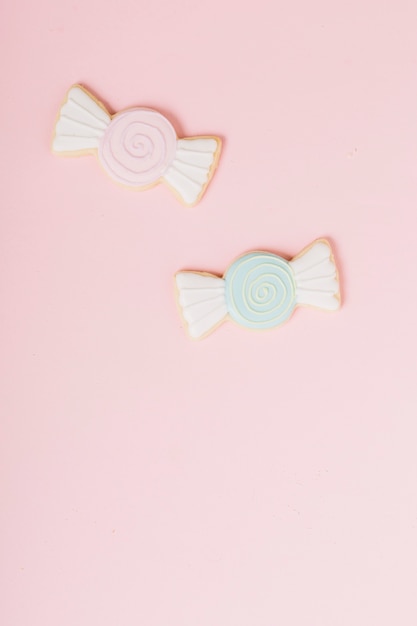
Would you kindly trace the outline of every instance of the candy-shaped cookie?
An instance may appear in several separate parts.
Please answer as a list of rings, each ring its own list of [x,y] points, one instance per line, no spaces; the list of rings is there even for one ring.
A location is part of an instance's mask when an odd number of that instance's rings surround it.
[[[263,330],[276,327],[288,320],[297,306],[309,306],[330,311],[340,308],[340,294],[337,270],[329,242],[324,239],[318,239],[290,261],[271,253],[258,251],[247,253],[233,262],[222,278],[207,273],[186,271],[178,272],[175,277],[176,281],[178,302],[190,336],[195,340],[204,337],[227,318],[246,328]]]
[[[74,85],[69,91],[59,112],[56,124],[52,147],[53,152],[65,156],[96,155],[105,172],[116,182],[131,189],[144,190],[162,182],[169,186],[180,200],[187,206],[193,206],[199,201],[212,177],[219,159],[221,148],[221,139],[214,136],[206,136],[178,139],[173,126],[162,114],[149,108],[137,107],[111,115],[102,104],[80,85]]]

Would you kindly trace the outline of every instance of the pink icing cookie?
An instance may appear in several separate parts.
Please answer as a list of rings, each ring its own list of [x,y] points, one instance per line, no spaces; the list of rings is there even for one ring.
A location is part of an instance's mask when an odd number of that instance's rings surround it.
[[[163,182],[169,186],[184,204],[191,206],[196,204],[202,196],[213,175],[219,159],[221,148],[221,139],[209,136],[178,139],[172,124],[160,113],[151,109],[140,107],[127,110],[111,116],[102,104],[81,86],[75,85],[70,89],[58,115],[52,149],[54,153],[66,156],[77,156],[90,153],[95,154],[106,173],[116,182],[127,187],[142,190]]]

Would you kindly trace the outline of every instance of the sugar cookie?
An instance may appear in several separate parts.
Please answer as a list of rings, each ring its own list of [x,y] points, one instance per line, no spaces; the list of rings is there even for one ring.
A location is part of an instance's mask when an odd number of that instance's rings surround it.
[[[53,153],[65,156],[78,156],[86,154],[95,154],[106,173],[116,182],[131,189],[144,190],[152,187],[161,182],[169,186],[178,198],[187,206],[193,206],[200,200],[217,167],[221,149],[221,139],[214,136],[206,136],[178,139],[173,126],[163,115],[152,109],[138,107],[123,111],[111,116],[104,106],[85,89],[75,84],[69,91],[58,115],[52,146]]]
[[[195,340],[204,337],[227,318],[246,328],[255,329],[269,329],[280,325],[289,319],[297,306],[303,305],[331,311],[337,310],[340,306],[340,294],[337,270],[329,242],[324,239],[318,239],[290,261],[271,253],[258,251],[247,253],[233,262],[222,278],[207,273],[186,271],[179,272],[175,275],[178,302],[190,336]]]

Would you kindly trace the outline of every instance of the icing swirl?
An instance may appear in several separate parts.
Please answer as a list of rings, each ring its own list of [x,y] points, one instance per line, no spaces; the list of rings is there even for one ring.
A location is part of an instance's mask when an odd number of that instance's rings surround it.
[[[294,310],[296,303],[295,283],[293,273],[287,261],[275,255],[261,252],[256,252],[245,255],[234,262],[227,271],[225,277],[227,306],[229,314],[236,322],[248,328],[267,329],[279,325],[288,319]]]
[[[153,110],[137,108],[120,113],[113,117],[100,142],[98,156],[103,167],[110,177],[124,185],[134,187],[145,187],[154,183],[162,176],[174,159],[176,150],[177,139],[175,131],[169,121],[159,113]]]

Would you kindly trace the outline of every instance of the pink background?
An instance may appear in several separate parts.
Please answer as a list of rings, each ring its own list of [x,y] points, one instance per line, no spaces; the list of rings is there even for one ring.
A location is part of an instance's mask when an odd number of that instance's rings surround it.
[[[7,626],[384,626],[417,624],[417,507],[416,291],[417,50],[415,1],[331,0],[281,2],[258,0],[247,10],[241,2],[181,0],[60,0],[7,0],[2,3],[1,256],[1,623]],[[105,176],[93,157],[64,160],[49,154],[54,119],[67,88],[76,81],[92,89],[114,112],[133,105],[150,105],[169,115],[180,135],[219,133],[225,140],[218,172],[201,204],[185,210],[164,186],[141,194],[122,190]],[[269,249],[291,256],[321,235],[331,238],[342,277],[343,307],[336,315],[303,308],[284,328],[257,334],[227,323],[202,343],[188,340],[173,297],[173,273],[181,268],[222,272],[237,255],[252,249]]]

